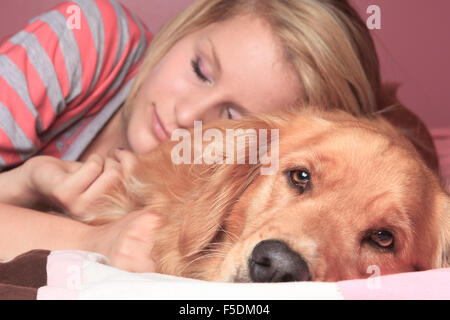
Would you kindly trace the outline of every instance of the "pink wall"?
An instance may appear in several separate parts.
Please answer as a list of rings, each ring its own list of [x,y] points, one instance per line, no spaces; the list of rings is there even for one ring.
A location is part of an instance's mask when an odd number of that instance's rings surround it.
[[[372,4],[377,4],[381,10],[381,29],[371,31],[376,44],[381,63],[382,78],[386,81],[395,81],[402,84],[399,90],[399,96],[402,102],[422,117],[430,127],[443,126],[450,127],[450,21],[448,17],[450,10],[450,0],[352,0],[362,17],[367,17],[366,8]]]
[[[450,21],[448,17],[450,10],[450,0],[352,0],[365,21],[369,15],[366,12],[366,8],[373,3],[381,8],[381,29],[371,31],[376,43],[381,62],[383,80],[398,82],[402,84],[399,90],[399,97],[404,103],[421,116],[430,127],[450,126]],[[0,0],[0,39],[5,35],[13,33],[25,24],[28,19],[50,8],[62,0]],[[191,0],[121,0],[125,5],[143,19],[152,31],[158,30],[164,22],[180,9],[193,1]]]
[[[0,39],[7,34],[13,33],[23,26],[28,20],[34,16],[46,11],[50,9],[54,6],[64,1],[62,0],[0,0]],[[152,31],[156,31],[171,17],[177,12],[193,2],[193,0],[118,0],[142,19]]]

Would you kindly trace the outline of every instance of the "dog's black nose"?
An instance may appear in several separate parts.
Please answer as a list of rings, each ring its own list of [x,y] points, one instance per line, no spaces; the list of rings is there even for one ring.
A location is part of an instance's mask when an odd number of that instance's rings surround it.
[[[249,259],[249,269],[250,279],[254,282],[278,282],[301,281],[305,281],[310,280],[310,276],[307,264],[301,256],[292,250],[284,243],[278,240],[265,240],[260,242],[255,246]]]

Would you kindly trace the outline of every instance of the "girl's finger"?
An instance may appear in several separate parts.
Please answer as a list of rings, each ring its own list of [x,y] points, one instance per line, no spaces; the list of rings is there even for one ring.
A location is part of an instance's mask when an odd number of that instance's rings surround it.
[[[74,192],[81,193],[88,189],[93,182],[100,176],[103,170],[104,164],[103,158],[99,155],[93,154],[74,172],[68,177],[65,183],[67,186],[71,186],[71,188],[75,188]]]
[[[119,161],[123,168],[123,172],[126,173],[130,173],[137,164],[138,160],[135,154],[127,150],[121,148],[117,148],[119,149],[116,149],[114,154],[117,160]]]
[[[84,203],[88,203],[93,200],[97,199],[104,194],[109,190],[120,183],[123,178],[122,169],[121,164],[115,160],[111,158],[106,158],[104,164],[103,172],[101,174],[94,182],[90,184],[80,197]]]
[[[141,273],[156,272],[156,265],[155,261],[151,258],[150,254],[147,250],[146,247],[138,243],[133,244],[134,251],[132,255],[122,256],[112,260],[111,262],[114,267],[131,272],[137,273]]]

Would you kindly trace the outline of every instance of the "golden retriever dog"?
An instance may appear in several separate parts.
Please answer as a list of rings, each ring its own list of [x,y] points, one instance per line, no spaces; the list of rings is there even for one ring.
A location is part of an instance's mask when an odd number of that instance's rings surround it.
[[[378,268],[381,275],[450,266],[450,204],[449,197],[438,178],[425,164],[411,143],[382,118],[360,119],[339,111],[303,111],[298,112],[282,112],[269,116],[254,116],[239,121],[225,120],[202,129],[216,128],[225,134],[226,129],[278,129],[278,170],[272,174],[260,174],[264,166],[259,159],[254,163],[223,163],[175,164],[170,156],[178,142],[169,141],[148,154],[140,157],[136,169],[126,182],[108,195],[102,205],[93,208],[93,212],[103,222],[131,211],[145,208],[160,215],[162,224],[156,235],[153,256],[157,264],[157,272],[212,281],[247,282],[332,281],[368,277],[373,267]],[[274,152],[269,146],[275,142],[272,138],[264,147],[266,154]],[[258,144],[249,138],[245,144],[247,149]]]

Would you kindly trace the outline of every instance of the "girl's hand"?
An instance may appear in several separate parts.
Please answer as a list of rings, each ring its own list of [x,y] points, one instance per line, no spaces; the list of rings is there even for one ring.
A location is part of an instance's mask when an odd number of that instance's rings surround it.
[[[82,221],[88,213],[89,205],[99,198],[114,186],[121,183],[125,174],[130,173],[137,161],[133,153],[125,150],[121,150],[117,149],[115,153],[115,159],[111,158],[104,159],[100,156],[95,154],[88,158],[85,163],[64,161],[53,157],[45,156],[34,157],[25,163],[28,174],[28,186],[29,192],[37,194],[41,198],[40,202],[46,205],[55,206],[69,215]]]
[[[112,266],[131,272],[156,272],[155,260],[152,260],[151,253],[155,239],[154,232],[159,223],[159,218],[154,214],[144,211],[135,211],[109,223],[99,226],[93,226],[86,238],[87,243],[85,246],[88,251],[96,252],[102,254],[108,258]]]

